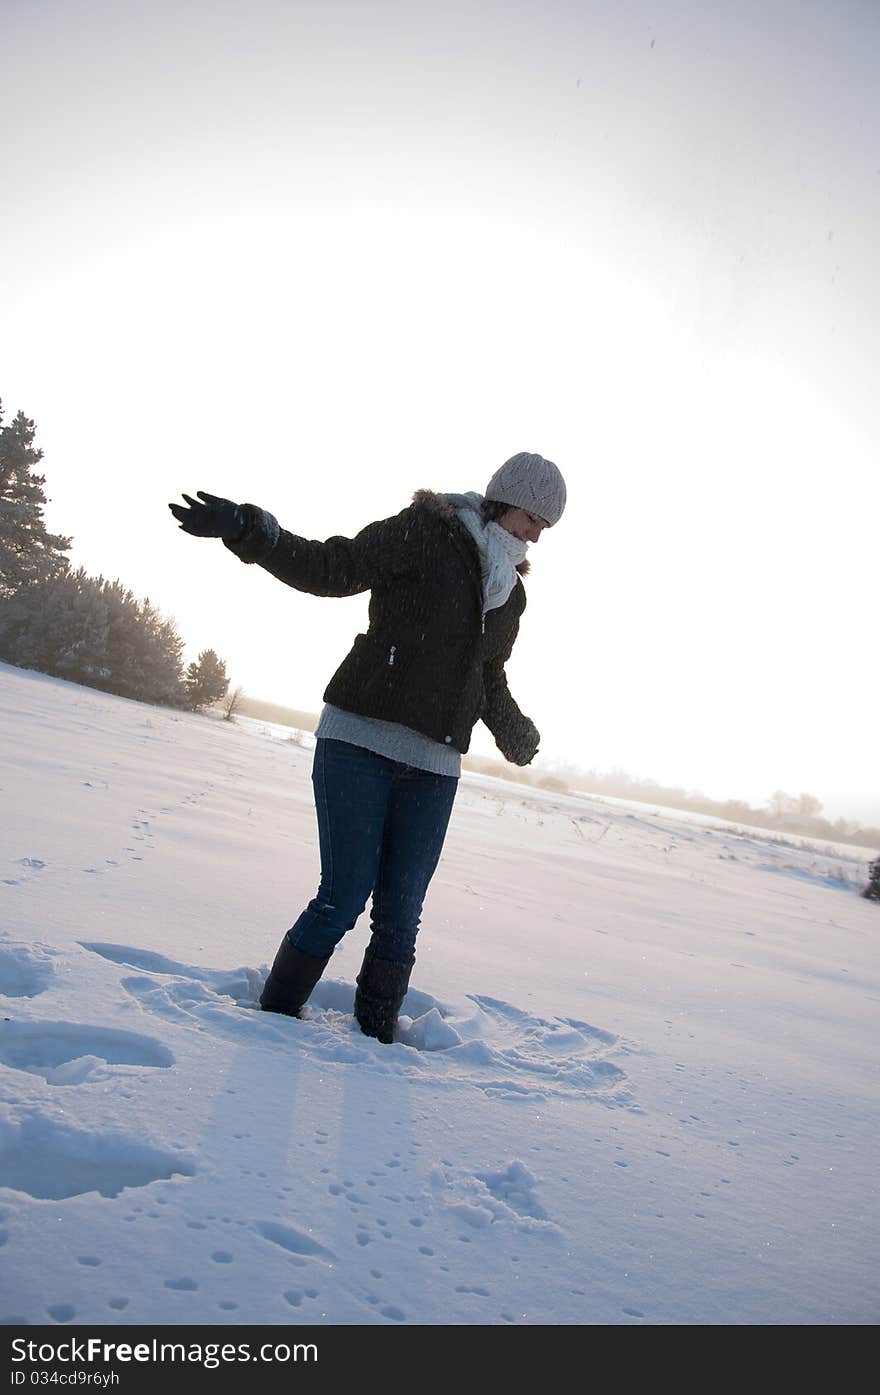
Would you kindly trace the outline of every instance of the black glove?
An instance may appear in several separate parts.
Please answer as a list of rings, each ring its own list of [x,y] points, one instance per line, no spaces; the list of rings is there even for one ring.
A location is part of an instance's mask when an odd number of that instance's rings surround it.
[[[247,529],[247,518],[243,508],[229,500],[197,490],[198,501],[183,493],[189,507],[177,504],[168,504],[169,509],[179,522],[181,529],[194,536],[218,538],[233,542],[239,540]]]
[[[502,753],[512,763],[521,767],[531,763],[537,753],[540,741],[540,734],[534,723],[528,717],[523,717],[523,726],[516,735],[515,739],[507,741],[501,748]]]

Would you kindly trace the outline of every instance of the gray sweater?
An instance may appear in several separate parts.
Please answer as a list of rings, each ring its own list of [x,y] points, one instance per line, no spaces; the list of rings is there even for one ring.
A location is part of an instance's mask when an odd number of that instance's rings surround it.
[[[449,744],[443,744],[401,724],[360,715],[326,704],[323,709],[315,734],[317,738],[334,739],[357,745],[401,763],[436,774],[459,778],[461,770],[461,757],[459,751]]]

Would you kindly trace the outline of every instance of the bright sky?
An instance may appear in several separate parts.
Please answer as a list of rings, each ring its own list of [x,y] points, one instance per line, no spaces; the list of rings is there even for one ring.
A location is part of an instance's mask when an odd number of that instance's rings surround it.
[[[213,646],[249,694],[312,710],[366,615],[366,598],[317,601],[176,530],[165,503],[197,488],[260,504],[309,538],[349,532],[405,506],[414,489],[477,490],[515,450],[539,451],[558,462],[570,486],[566,517],[533,548],[528,609],[508,675],[514,695],[544,734],[540,760],[630,772],[760,804],[776,788],[819,795],[829,813],[880,821],[877,719],[880,289],[880,11],[871,1],[489,0],[478,6],[458,0],[173,0],[3,0],[0,397],[36,420],[51,499],[49,525],[74,536],[73,562],[123,581],[176,618],[189,655]],[[483,732],[472,749],[495,750]]]

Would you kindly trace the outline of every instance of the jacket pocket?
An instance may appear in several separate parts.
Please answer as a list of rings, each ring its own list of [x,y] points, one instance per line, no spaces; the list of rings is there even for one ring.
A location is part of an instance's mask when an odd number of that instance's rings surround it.
[[[388,693],[399,691],[405,681],[414,659],[414,646],[400,643],[398,638],[392,635],[367,633],[356,638],[353,653],[357,654],[357,667],[365,686]]]

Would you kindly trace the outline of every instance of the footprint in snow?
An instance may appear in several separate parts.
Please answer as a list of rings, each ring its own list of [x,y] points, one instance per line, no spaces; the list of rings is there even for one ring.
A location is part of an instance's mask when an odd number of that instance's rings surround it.
[[[57,1303],[48,1307],[46,1311],[50,1318],[54,1321],[61,1324],[72,1322],[76,1316],[76,1309],[72,1304],[66,1303]]]
[[[210,979],[210,972],[194,966],[186,965],[157,952],[119,944],[100,942],[88,942],[82,941],[81,947],[114,963],[127,967],[137,968],[153,973],[181,975],[203,981]]]
[[[45,991],[49,986],[54,974],[54,968],[51,955],[39,945],[31,945],[3,939],[0,943],[0,995],[11,997],[33,997]]]
[[[36,1198],[56,1200],[95,1191],[106,1197],[115,1197],[125,1188],[144,1187],[157,1180],[195,1175],[195,1166],[182,1155],[144,1143],[143,1139],[79,1129],[58,1123],[34,1111],[17,1120],[10,1111],[4,1111],[0,1124],[0,1185]]]
[[[162,1043],[148,1036],[122,1030],[88,1026],[76,1023],[33,1021],[1,1021],[0,1026],[0,1061],[14,1069],[40,1075],[51,1085],[77,1085],[108,1065],[142,1066],[167,1069],[174,1064],[174,1056]]]
[[[291,1225],[273,1221],[257,1221],[253,1228],[267,1240],[295,1255],[307,1256],[317,1259],[333,1261],[335,1257],[332,1252],[306,1232]]]
[[[411,989],[404,1000],[396,1043],[389,1047],[362,1036],[353,1018],[354,985],[326,977],[319,982],[300,1022],[270,1014],[241,1010],[257,1008],[266,968],[212,969],[188,965],[152,951],[111,943],[82,941],[82,948],[120,966],[142,972],[122,979],[122,987],[146,1009],[168,1018],[195,1020],[239,1041],[244,1033],[263,1041],[285,1041],[325,1061],[357,1064],[424,1078],[426,1069],[445,1082],[506,1099],[530,1101],[551,1097],[593,1099],[618,1106],[629,1102],[628,1078],[616,1059],[628,1049],[616,1035],[574,1017],[543,1017],[498,999],[470,994],[456,1006],[444,1004],[423,990]]]
[[[422,1051],[434,1053],[438,1069],[447,1079],[472,1086],[492,1096],[513,1099],[528,1099],[554,1097],[598,1098],[611,1103],[624,1103],[628,1096],[625,1072],[609,1057],[623,1048],[618,1036],[568,1016],[545,1018],[498,999],[469,994],[464,1009],[446,1008],[434,1000],[417,1018],[401,1018],[400,1041]],[[403,1005],[405,1013],[424,1005],[417,1001],[410,1005],[409,996]]]

